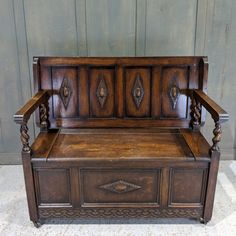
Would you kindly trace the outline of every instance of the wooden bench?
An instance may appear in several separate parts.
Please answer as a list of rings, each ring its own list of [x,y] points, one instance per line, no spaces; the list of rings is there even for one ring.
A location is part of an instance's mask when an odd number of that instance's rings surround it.
[[[48,218],[124,218],[151,218],[168,217],[195,218],[206,224],[211,219],[220,153],[219,144],[221,137],[221,123],[228,121],[228,114],[206,95],[208,68],[207,57],[172,57],[118,58],[40,57],[34,59],[33,68],[35,91],[33,98],[14,115],[15,122],[21,125],[22,156],[30,218],[37,227],[41,221]],[[200,126],[204,124],[206,110],[210,113],[215,124],[212,142],[210,146],[200,132]],[[36,122],[40,127],[40,133],[30,145],[27,123],[31,115],[36,110]]]

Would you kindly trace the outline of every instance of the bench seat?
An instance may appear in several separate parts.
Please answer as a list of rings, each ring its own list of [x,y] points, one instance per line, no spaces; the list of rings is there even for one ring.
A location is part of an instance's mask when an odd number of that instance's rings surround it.
[[[64,159],[65,161],[78,159],[78,161],[83,159],[92,160],[102,159],[106,160],[115,159],[147,159],[160,160],[183,161],[205,160],[209,160],[209,150],[210,146],[200,132],[193,132],[189,129],[171,129],[149,128],[128,128],[124,129],[120,128],[85,128],[81,129],[67,129],[53,130],[50,132],[45,133],[45,132],[40,133],[32,146],[33,154],[34,152],[33,158],[45,158],[49,161],[55,161]]]

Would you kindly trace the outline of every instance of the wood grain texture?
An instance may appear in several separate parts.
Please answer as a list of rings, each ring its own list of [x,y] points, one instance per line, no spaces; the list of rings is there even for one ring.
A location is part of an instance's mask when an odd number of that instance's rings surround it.
[[[84,134],[82,128],[77,131],[75,130],[70,133],[69,132],[65,134],[61,133],[54,144],[49,158],[64,158],[68,157],[75,158],[115,158],[125,158],[129,157],[138,158],[151,158],[157,157],[167,159],[184,160],[193,159],[192,154],[185,142],[181,134],[168,131],[171,133],[165,132],[154,132],[149,129],[132,129],[130,134],[129,130],[103,129],[91,129],[89,133],[87,130]],[[168,152],[165,151],[168,147]]]
[[[187,97],[187,88],[200,88],[200,84],[206,84],[202,77],[196,76],[200,73],[203,57],[197,57],[103,57],[38,57],[39,71],[41,78],[35,76],[35,83],[38,88],[46,89],[53,94],[53,98],[49,100],[49,113],[50,122],[52,127],[70,127],[91,125],[102,127],[109,125],[119,127],[123,125],[128,126],[136,126],[135,119],[140,123],[142,127],[153,124],[157,126],[161,125],[178,127],[182,123],[181,127],[187,127],[188,125],[190,103]],[[176,96],[176,101],[174,101],[172,95],[174,87],[177,91]],[[61,94],[65,87],[69,94],[65,97]],[[126,121],[122,120],[123,117],[130,118]],[[102,119],[98,118],[106,118],[106,122]],[[166,119],[164,122],[162,118]]]
[[[126,69],[125,74],[125,98],[126,104],[125,108],[127,117],[150,117],[151,103],[151,72],[150,68],[141,68],[143,69],[136,68],[132,68],[134,69]],[[136,97],[137,89],[139,90],[139,97]]]
[[[82,190],[83,204],[87,207],[91,206],[94,204],[100,205],[111,204],[119,206],[131,204],[142,205],[148,204],[159,205],[159,196],[160,192],[159,187],[159,183],[160,179],[158,170],[123,170],[117,169],[111,170],[107,169],[99,170],[81,169],[81,181],[80,185],[82,186],[83,192]],[[121,187],[126,187],[126,183],[128,188],[131,184],[130,191],[122,192],[118,192],[110,191],[108,186],[106,189],[101,186],[112,184],[114,187],[110,189]],[[90,194],[92,190],[95,194]],[[123,181],[120,184],[119,181]],[[115,185],[117,182],[117,186]]]
[[[95,69],[97,68],[91,68],[89,71],[89,82],[90,86],[89,91],[90,105],[89,103],[90,109],[90,117],[104,118],[108,117],[114,117],[115,103],[115,82],[114,69],[105,69],[101,68]],[[82,106],[84,106],[83,103]]]

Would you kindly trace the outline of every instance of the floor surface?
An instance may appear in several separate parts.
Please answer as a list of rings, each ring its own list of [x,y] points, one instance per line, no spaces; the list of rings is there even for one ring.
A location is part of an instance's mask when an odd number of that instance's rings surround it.
[[[224,236],[236,236],[236,161],[221,161],[217,184],[216,195],[213,216],[212,220],[206,225],[201,224],[194,220],[179,219],[175,220],[171,219],[161,219],[153,221],[131,221],[127,222],[113,221],[93,221],[92,223],[88,221],[52,221],[45,224],[37,230],[29,220],[23,177],[22,166],[18,165],[4,166],[0,166],[0,236],[34,236],[39,235],[44,236],[49,236],[53,235],[58,236],[62,235],[69,236],[79,235],[88,236],[98,235],[105,236],[121,235],[134,236],[164,235],[169,236],[174,235],[203,236],[201,235]]]

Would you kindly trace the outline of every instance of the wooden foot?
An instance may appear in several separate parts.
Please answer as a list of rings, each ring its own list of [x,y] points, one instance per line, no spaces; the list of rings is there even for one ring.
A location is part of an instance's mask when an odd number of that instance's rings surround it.
[[[37,221],[36,221],[34,222],[33,223],[36,228],[42,227],[41,226],[41,222]]]
[[[206,224],[210,221],[203,219],[205,218],[201,218],[199,219],[200,223],[205,224]]]

